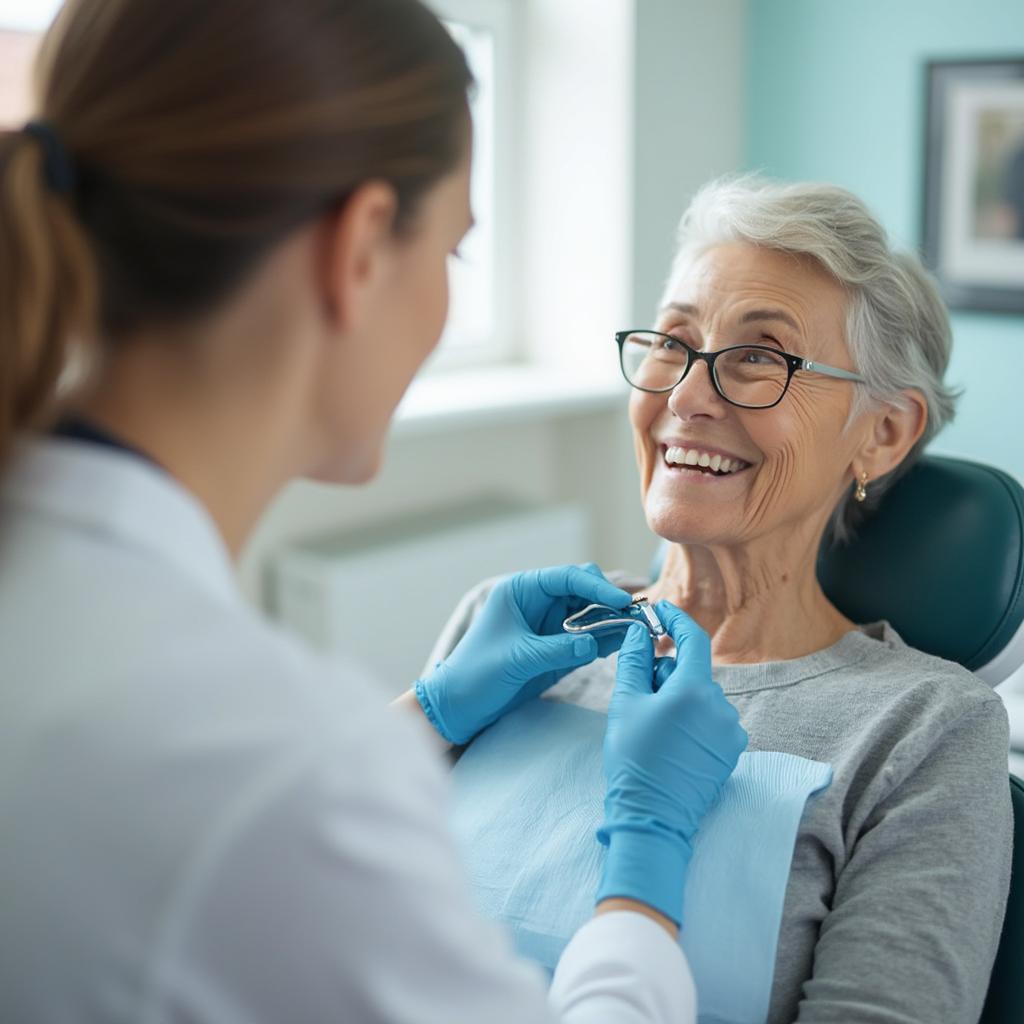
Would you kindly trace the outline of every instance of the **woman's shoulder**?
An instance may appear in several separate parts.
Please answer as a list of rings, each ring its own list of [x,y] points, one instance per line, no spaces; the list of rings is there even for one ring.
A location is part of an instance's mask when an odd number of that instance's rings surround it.
[[[957,758],[988,770],[1004,763],[1009,740],[1006,713],[1000,697],[978,677],[960,665],[909,646],[889,623],[879,622],[848,632],[836,645],[810,658],[815,670],[789,680],[784,673],[795,670],[792,662],[761,666],[777,673],[758,690],[748,689],[741,702],[753,744],[762,749],[786,749],[832,763],[838,775],[859,778],[867,793],[886,791],[915,772],[928,759]]]
[[[807,731],[823,738],[841,738],[843,748],[853,749],[862,746],[875,752],[913,749],[923,753],[957,730],[965,729],[989,736],[984,745],[996,748],[1007,728],[1005,710],[999,695],[964,666],[909,646],[889,622],[867,624],[846,634],[832,647],[794,663],[761,666],[772,679],[764,685],[767,692],[750,694],[751,710],[786,733],[797,716]]]
[[[860,627],[856,634],[851,634],[851,654],[860,654],[862,658],[852,658],[851,668],[859,671],[867,687],[904,694],[911,690],[925,704],[946,706],[952,712],[966,713],[989,705],[1002,708],[1001,700],[991,687],[962,665],[908,645],[889,622],[881,621]]]

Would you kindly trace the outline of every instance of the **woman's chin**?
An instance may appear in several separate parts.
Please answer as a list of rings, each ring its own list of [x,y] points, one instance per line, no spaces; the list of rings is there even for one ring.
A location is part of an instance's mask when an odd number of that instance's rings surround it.
[[[385,442],[381,442],[378,446],[366,451],[356,452],[348,451],[318,467],[307,478],[319,483],[347,486],[360,486],[372,482],[379,474],[383,465],[385,448]]]
[[[727,542],[725,523],[721,514],[716,515],[715,510],[699,508],[697,502],[689,503],[683,508],[678,501],[669,501],[649,493],[645,505],[646,518],[651,531],[669,543],[698,545]]]

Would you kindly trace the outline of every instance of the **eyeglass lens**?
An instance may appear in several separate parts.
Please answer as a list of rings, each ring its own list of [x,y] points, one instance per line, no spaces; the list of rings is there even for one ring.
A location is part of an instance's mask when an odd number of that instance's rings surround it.
[[[725,350],[716,359],[714,367],[719,387],[729,401],[752,407],[767,407],[777,403],[787,388],[790,373],[787,361],[781,356],[759,347],[742,346]],[[635,332],[625,338],[621,347],[622,369],[628,381],[636,387],[653,390],[670,390],[678,384],[685,373],[689,356],[687,348],[676,339],[655,333]]]

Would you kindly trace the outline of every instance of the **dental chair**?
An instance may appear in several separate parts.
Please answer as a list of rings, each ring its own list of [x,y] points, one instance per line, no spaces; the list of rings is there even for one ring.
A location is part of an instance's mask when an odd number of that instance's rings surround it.
[[[993,687],[1002,683],[1024,666],[1024,487],[1007,473],[980,463],[948,457],[924,456],[894,485],[848,545],[824,544],[818,556],[817,575],[827,596],[851,621],[866,623],[886,619],[909,645],[965,666]],[[1001,939],[980,1024],[1022,1024],[1024,1020],[1024,782],[1010,774],[1009,784],[1014,816],[1014,845],[1010,891]],[[652,564],[652,578],[657,578],[664,556],[664,545]]]
[[[895,484],[849,545],[824,545],[818,557],[818,577],[827,596],[847,617],[858,623],[887,619],[908,644],[965,666],[995,687],[1024,665],[1024,489],[1015,479],[988,465],[947,457],[925,456]],[[1024,1019],[1024,782],[1010,774],[1009,781],[1015,824],[1011,884],[1006,916],[981,1024],[1020,1024]]]

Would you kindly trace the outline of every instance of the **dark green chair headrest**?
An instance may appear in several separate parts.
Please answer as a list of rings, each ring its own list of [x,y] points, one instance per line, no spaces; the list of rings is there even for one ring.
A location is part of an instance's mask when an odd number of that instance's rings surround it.
[[[1006,679],[1024,660],[1024,489],[1013,477],[993,467],[956,458],[925,456],[883,496],[879,507],[859,528],[856,536],[848,545],[823,545],[818,561],[818,577],[828,598],[849,618],[859,623],[886,618],[909,645],[964,665],[994,685]]]

